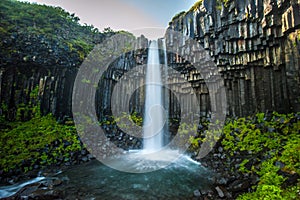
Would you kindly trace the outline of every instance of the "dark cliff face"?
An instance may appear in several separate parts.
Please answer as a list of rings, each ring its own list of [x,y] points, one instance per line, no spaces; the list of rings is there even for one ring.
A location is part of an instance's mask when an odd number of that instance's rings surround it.
[[[87,54],[93,47],[96,43],[100,42],[105,38],[105,34],[101,33],[96,29],[91,26],[83,26],[79,24],[79,20],[73,13],[72,15],[59,8],[42,5],[23,3],[11,0],[3,0],[0,4],[0,16],[1,20],[0,33],[0,95],[1,109],[9,120],[13,120],[16,116],[16,110],[19,105],[23,104],[27,105],[32,101],[37,101],[30,98],[30,93],[38,86],[42,111],[45,114],[50,112],[60,117],[71,114],[71,102],[73,83],[79,66]],[[9,108],[4,111],[2,107]]]
[[[181,32],[198,42],[216,64],[224,82],[226,89],[227,105],[222,104],[222,97],[217,96],[212,100],[211,93],[218,93],[218,83],[213,84],[214,91],[208,90],[207,83],[201,77],[201,73],[193,68],[192,64],[201,64],[196,51],[184,47],[184,43],[177,44],[174,38],[170,35],[166,34],[167,48],[175,44],[172,48],[179,48],[180,54],[169,53],[168,58],[169,66],[183,73],[194,88],[200,101],[200,110],[203,115],[210,113],[212,101],[226,109],[226,114],[244,116],[259,111],[276,111],[283,112],[300,111],[300,74],[299,70],[300,28],[300,11],[299,1],[269,1],[265,0],[229,1],[225,5],[215,0],[204,0],[203,2],[186,13],[182,13],[173,19],[168,29]],[[30,92],[38,86],[43,114],[51,112],[59,118],[72,115],[72,91],[78,69],[84,58],[95,45],[104,39],[105,35],[89,26],[80,26],[76,17],[65,12],[60,9],[5,0],[0,3],[1,15],[1,22],[0,34],[1,38],[0,77],[1,84],[0,91],[0,103],[9,107],[6,114],[9,119],[14,119],[16,110],[19,104],[27,104],[31,101]],[[146,49],[122,55],[114,62],[105,77],[106,81],[100,84],[96,101],[98,102],[97,113],[104,115],[110,113],[110,103],[111,91],[118,78],[137,65],[145,64],[147,59]],[[136,110],[142,112],[140,100],[144,98],[142,94],[138,94],[132,100]],[[179,111],[176,105],[170,107],[171,114]],[[190,91],[185,91],[183,84],[182,93],[183,98]],[[127,84],[123,91],[126,97],[126,87],[133,87]],[[183,57],[191,58],[186,61]],[[210,74],[209,68],[205,73]],[[147,44],[145,37],[143,42]]]
[[[249,0],[245,1],[231,0],[224,4],[217,0],[205,0],[199,6],[189,11],[178,16],[170,22],[169,27],[170,30],[178,31],[196,40],[204,49],[208,51],[223,77],[227,96],[227,113],[231,115],[248,115],[258,111],[264,112],[268,111],[291,112],[300,111],[300,68],[300,8],[299,1],[276,0]],[[185,73],[186,77],[197,77],[192,81],[200,84],[194,84],[196,88],[205,88],[205,82],[197,76],[198,71],[192,71]],[[183,59],[178,59],[178,55],[170,54],[169,59],[170,65],[174,68],[187,61]],[[192,64],[196,64],[201,61],[192,59],[197,57],[197,53],[192,51],[187,56],[182,49],[182,55],[191,58]],[[197,90],[199,95],[205,99],[209,94],[205,91]],[[175,45],[171,35],[167,35],[168,41],[168,46]],[[183,44],[178,44],[178,48],[188,48]],[[204,101],[200,104],[210,104]]]

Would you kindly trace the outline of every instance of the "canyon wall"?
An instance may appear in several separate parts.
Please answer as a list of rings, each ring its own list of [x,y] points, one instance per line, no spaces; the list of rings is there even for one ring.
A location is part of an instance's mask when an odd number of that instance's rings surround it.
[[[191,10],[176,16],[170,23],[165,37],[168,54],[168,66],[177,71],[190,83],[195,92],[200,103],[199,112],[206,117],[213,110],[225,110],[226,114],[233,116],[245,116],[257,112],[276,111],[285,113],[300,111],[300,13],[300,2],[295,0],[248,0],[244,1],[230,0],[225,4],[217,0],[205,0],[200,4],[192,8]],[[80,52],[65,43],[48,39],[42,36],[34,36],[15,33],[2,40],[4,54],[0,60],[0,90],[1,112],[5,114],[7,118],[12,120],[16,118],[18,106],[37,102],[30,95],[37,86],[42,112],[45,114],[50,112],[60,119],[72,117],[72,96],[74,81],[83,58]],[[148,40],[143,37],[139,38],[141,48],[119,56],[112,64],[98,85],[96,99],[97,105],[96,109],[99,116],[111,115],[111,95],[114,87],[122,76],[136,67],[147,64],[147,48]],[[180,95],[172,95],[172,90],[168,91],[171,103],[169,110],[171,118],[179,118],[180,106],[192,106],[187,97],[191,91],[191,87],[185,83],[180,85],[178,77],[169,74],[170,89],[175,88]],[[141,83],[132,81],[137,78],[128,76],[128,83],[124,83],[120,100],[115,107],[130,101],[130,109],[142,114],[144,97],[142,88],[134,95],[127,93],[128,88],[137,88]],[[207,82],[206,76],[213,74],[215,69],[205,68],[206,64],[199,57],[199,52],[189,48],[187,40],[177,41],[170,29],[177,32],[196,42],[215,64],[220,75],[212,84]],[[219,91],[221,80],[225,87],[225,94]],[[203,65],[202,71],[197,70],[194,66]],[[101,42],[104,36],[100,35],[96,42]],[[227,100],[225,104],[222,96],[226,96]],[[186,102],[179,106],[178,102]]]
[[[219,72],[222,76],[226,88],[227,106],[227,114],[236,116],[243,116],[259,112],[273,111],[284,112],[293,112],[300,111],[300,55],[300,1],[292,0],[244,0],[246,1],[233,0],[223,3],[217,0],[205,0],[200,4],[192,8],[190,11],[180,14],[173,18],[169,25],[169,30],[177,31],[195,40],[208,52],[212,60],[216,63]],[[188,68],[191,66],[185,63],[189,62],[195,65],[201,60],[197,60],[197,52],[187,51],[188,47],[184,42],[173,42],[172,32],[167,36],[169,49],[174,43],[178,48],[183,50],[179,53],[169,53],[169,65],[173,68],[183,67]],[[205,81],[199,76],[200,72],[196,70],[187,70],[190,72],[184,73],[186,78],[193,82],[193,84],[202,99],[208,99],[209,95]],[[209,101],[200,101],[202,107],[209,107]],[[180,57],[189,58],[184,59]]]

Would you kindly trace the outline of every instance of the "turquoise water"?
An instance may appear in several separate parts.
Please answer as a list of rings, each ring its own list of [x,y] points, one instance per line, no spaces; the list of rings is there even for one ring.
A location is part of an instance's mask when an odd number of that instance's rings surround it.
[[[161,156],[153,155],[150,156],[138,151],[129,153],[115,160],[112,165],[125,171],[120,171],[107,166],[96,160],[80,165],[71,167],[53,177],[39,177],[26,182],[0,188],[0,198],[10,196],[25,186],[32,183],[43,181],[46,179],[59,179],[63,181],[63,184],[54,187],[54,190],[63,195],[63,199],[82,199],[86,200],[105,199],[109,200],[120,199],[136,200],[143,199],[191,199],[195,190],[202,189],[206,189],[210,186],[212,174],[199,163],[193,160],[189,157],[181,154],[177,151],[168,150],[159,154]],[[128,171],[136,172],[130,174]]]
[[[193,192],[198,189],[204,189],[209,187],[211,174],[208,170],[204,168],[198,163],[186,157],[183,157],[166,167],[158,170],[146,173],[131,173],[118,171],[104,165],[97,161],[91,162],[85,165],[78,166],[66,171],[59,175],[62,178],[68,178],[69,182],[65,191],[67,194],[67,198],[72,199],[74,194],[72,194],[76,189],[80,188],[81,193],[86,194],[86,199],[128,199],[132,200],[139,199],[188,199],[193,197]],[[146,165],[152,163],[147,163],[139,164],[138,162],[136,166]]]

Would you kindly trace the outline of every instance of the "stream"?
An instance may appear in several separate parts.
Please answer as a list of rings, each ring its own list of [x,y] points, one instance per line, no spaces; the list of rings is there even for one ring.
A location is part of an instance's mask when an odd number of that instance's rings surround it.
[[[179,159],[167,166],[158,170],[146,173],[134,173],[122,172],[109,167],[96,160],[84,164],[71,167],[54,177],[39,177],[28,182],[11,186],[1,187],[0,190],[0,198],[10,196],[25,186],[32,183],[44,181],[44,179],[51,179],[55,178],[60,180],[64,180],[62,184],[53,188],[63,195],[63,199],[128,199],[132,200],[139,199],[188,199],[193,197],[195,190],[207,190],[211,184],[211,173],[200,164],[186,156],[181,156]],[[162,161],[156,161],[152,161],[140,163],[136,161],[137,165],[133,165],[133,167],[144,165],[154,165],[150,162],[160,163]],[[120,164],[125,160],[121,160]]]

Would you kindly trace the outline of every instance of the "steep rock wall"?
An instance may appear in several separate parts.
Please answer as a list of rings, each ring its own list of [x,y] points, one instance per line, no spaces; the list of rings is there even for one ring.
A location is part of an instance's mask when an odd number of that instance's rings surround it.
[[[178,16],[171,21],[169,25],[170,30],[178,31],[185,35],[190,37],[197,41],[204,49],[208,51],[212,59],[217,65],[219,71],[222,75],[226,89],[227,103],[227,113],[231,115],[237,115],[242,116],[252,114],[258,111],[276,111],[283,112],[300,111],[300,55],[300,8],[299,1],[294,0],[290,1],[284,0],[248,0],[244,1],[232,0],[228,1],[226,5],[217,0],[205,0],[196,8]],[[199,71],[191,70],[184,75],[193,82],[195,87],[199,94],[204,100],[209,98],[208,90],[200,88],[207,88],[204,80],[199,75]],[[169,53],[169,64],[174,68],[181,66],[190,67],[190,65],[186,65],[187,60],[182,59],[177,54]],[[194,65],[198,63],[196,52],[190,51],[188,56]],[[201,101],[201,106],[205,108],[209,108],[210,101]],[[173,45],[172,36],[167,35],[169,46]],[[181,48],[184,56],[185,44],[181,43],[177,48]]]
[[[180,32],[198,42],[210,55],[212,60],[216,63],[218,70],[222,75],[226,89],[227,105],[222,104],[222,94],[218,91],[219,84],[217,80],[209,90],[206,81],[202,77],[211,73],[209,68],[201,73],[193,68],[193,64],[203,64],[196,52],[185,47],[185,42],[178,42],[170,35],[166,35],[167,47],[178,48],[183,53],[177,54],[169,52],[168,57],[169,66],[182,73],[196,91],[200,106],[201,115],[208,115],[212,109],[220,109],[219,106],[212,108],[212,105],[221,105],[226,108],[227,114],[242,116],[251,114],[258,111],[275,111],[283,112],[300,111],[300,74],[299,70],[300,60],[299,56],[300,46],[299,38],[300,32],[300,11],[299,1],[294,0],[290,1],[284,0],[279,1],[257,0],[235,1],[231,0],[225,5],[215,0],[204,0],[202,4],[187,12],[176,17],[171,21],[168,29]],[[9,119],[14,119],[19,104],[27,104],[34,100],[30,98],[30,92],[38,85],[42,111],[45,114],[51,112],[59,118],[64,118],[72,115],[72,93],[74,81],[82,59],[76,50],[72,50],[69,46],[42,36],[27,35],[15,33],[2,41],[8,51],[0,58],[1,104],[9,108],[5,113]],[[96,99],[98,103],[96,108],[99,115],[105,116],[111,112],[111,93],[114,86],[122,75],[138,65],[146,64],[147,58],[147,39],[142,37],[144,50],[128,53],[120,56],[112,65],[105,76],[105,81],[100,83]],[[118,95],[124,98],[131,98],[132,108],[141,114],[144,97],[141,90],[133,97],[126,93],[128,87],[137,87],[140,83],[127,80],[129,84],[124,84],[123,93]],[[174,95],[170,95],[171,106],[169,112],[172,118],[179,118],[180,107]],[[180,106],[190,106],[190,102],[185,101],[190,89],[186,84],[182,84],[178,98],[182,98],[186,105]],[[169,78],[173,85],[178,85],[178,78],[170,74]],[[100,42],[104,38],[100,36],[94,40]],[[184,59],[181,55],[186,55],[188,59]],[[10,52],[11,47],[17,50]],[[117,106],[126,101],[120,101]]]

